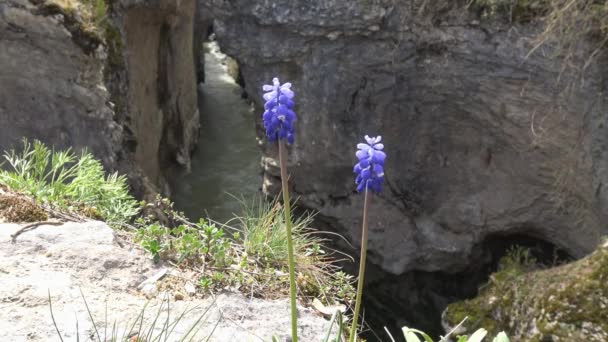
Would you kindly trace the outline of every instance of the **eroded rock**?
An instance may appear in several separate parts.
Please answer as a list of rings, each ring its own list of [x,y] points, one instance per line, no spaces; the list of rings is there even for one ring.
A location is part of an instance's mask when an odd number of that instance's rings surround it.
[[[261,99],[261,86],[276,76],[293,83],[297,106],[296,142],[290,152],[290,183],[301,204],[319,211],[328,226],[358,244],[363,197],[354,193],[352,170],[355,146],[365,134],[383,136],[387,153],[385,190],[371,202],[369,260],[383,270],[398,275],[412,270],[458,272],[476,264],[474,250],[488,238],[521,234],[548,241],[578,258],[593,250],[605,228],[600,224],[608,218],[606,107],[606,82],[598,75],[605,74],[606,65],[590,64],[581,83],[580,74],[563,72],[560,56],[550,43],[528,57],[541,26],[533,21],[525,24],[507,23],[498,18],[480,18],[460,2],[440,1],[397,2],[390,0],[368,1],[221,1],[209,0],[202,3],[215,17],[214,31],[223,50],[239,62],[247,91],[256,102]],[[277,190],[278,178],[272,163],[265,162],[264,188],[272,194]],[[581,61],[590,48],[583,40],[574,61]],[[271,145],[265,146],[266,162],[278,155]]]

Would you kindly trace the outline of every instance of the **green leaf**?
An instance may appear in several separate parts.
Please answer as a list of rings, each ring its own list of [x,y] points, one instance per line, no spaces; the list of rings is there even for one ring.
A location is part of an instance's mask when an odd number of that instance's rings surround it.
[[[419,330],[406,327],[402,327],[402,331],[407,342],[421,342],[417,335],[415,334],[419,334],[423,337],[425,342],[433,342],[432,338],[427,334]]]
[[[488,333],[486,329],[481,328],[474,332],[473,334],[468,340],[468,342],[481,342],[487,334]]]
[[[509,338],[508,337],[504,331],[502,332],[500,332],[493,340],[493,342],[510,342]]]

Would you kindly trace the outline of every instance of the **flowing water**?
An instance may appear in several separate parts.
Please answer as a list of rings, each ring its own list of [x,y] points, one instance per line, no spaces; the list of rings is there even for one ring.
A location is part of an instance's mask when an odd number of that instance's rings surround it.
[[[179,175],[173,181],[173,197],[176,208],[192,219],[207,217],[220,222],[225,222],[240,212],[240,198],[249,201],[259,193],[261,186],[260,160],[261,152],[257,144],[255,133],[254,113],[249,103],[241,97],[242,89],[227,73],[226,56],[221,53],[215,42],[205,43],[205,82],[199,89],[199,108],[201,115],[201,132],[197,149],[192,157],[192,173]]]

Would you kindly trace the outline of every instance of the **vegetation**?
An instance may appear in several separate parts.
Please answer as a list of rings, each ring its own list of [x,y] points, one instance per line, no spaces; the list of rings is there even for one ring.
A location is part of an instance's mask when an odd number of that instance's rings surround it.
[[[45,221],[49,218],[45,211],[28,197],[13,193],[0,189],[0,220],[4,219],[9,222],[32,222]]]
[[[503,17],[511,23],[524,23],[537,19],[543,23],[544,29],[536,38],[534,47],[530,52],[530,54],[546,43],[552,43],[555,47],[555,51],[563,61],[563,70],[569,69],[580,72],[584,71],[608,46],[608,0],[472,0],[469,4],[469,8],[483,18]],[[591,51],[581,51],[581,42],[591,42]],[[584,59],[582,63],[576,62],[580,58]]]
[[[24,193],[39,202],[68,211],[77,212],[91,218],[104,220],[111,225],[119,226],[129,221],[139,210],[138,202],[130,195],[126,178],[115,173],[106,176],[102,166],[90,153],[84,151],[78,156],[70,150],[62,151],[53,151],[36,139],[32,144],[24,139],[22,152],[12,150],[4,154],[6,170],[0,170],[0,184],[18,192]]]
[[[463,325],[466,331],[471,331],[479,327],[483,327],[494,333],[503,328],[518,341],[562,340],[583,341],[608,341],[608,315],[605,308],[608,303],[608,242],[586,258],[564,265],[547,269],[539,269],[535,267],[535,261],[525,252],[519,252],[505,257],[499,271],[491,276],[488,284],[481,289],[479,296],[473,299],[449,304],[444,318],[448,323],[455,324],[467,315],[471,318]]]
[[[148,303],[144,306],[138,316],[126,322],[124,326],[121,326],[121,322],[108,322],[106,317],[103,326],[98,326],[90,310],[85,297],[81,290],[81,294],[94,332],[89,339],[96,342],[134,342],[165,341],[169,340],[182,342],[191,341],[197,336],[198,330],[197,326],[206,316],[213,303],[203,311],[185,333],[177,339],[173,333],[175,328],[191,310],[184,310],[175,317],[171,319],[171,311],[169,297],[167,296],[160,305],[154,317],[146,318],[146,310]],[[64,342],[60,329],[55,321],[50,290],[48,295],[50,315],[57,334],[61,342]],[[76,320],[76,329],[77,341],[79,340],[78,323]]]
[[[78,29],[84,33],[101,38],[105,36],[105,29],[108,22],[108,7],[105,0],[45,0],[42,5],[50,11],[58,11],[71,18],[71,20],[78,24]]]
[[[235,228],[224,225],[219,226],[207,220],[200,219],[198,223],[192,223],[181,213],[173,210],[173,205],[169,200],[158,198],[155,202],[146,205],[147,209],[161,210],[168,221],[176,223],[173,227],[161,223],[152,216],[138,219],[135,224],[137,231],[135,239],[158,260],[163,259],[180,266],[198,270],[199,287],[202,291],[219,290],[227,287],[240,289],[246,293],[268,298],[284,295],[288,288],[287,265],[286,233],[284,227],[284,207],[276,200],[269,202],[259,199],[250,204],[243,203],[243,214],[232,221],[237,223]],[[337,271],[322,244],[317,232],[312,232],[308,227],[313,215],[305,214],[294,220],[293,236],[298,285],[301,299],[317,298],[328,304],[349,301],[353,296],[352,277]]]
[[[536,46],[531,53],[548,41],[557,45],[556,50],[563,61],[563,69],[572,69],[582,73],[608,46],[608,0],[550,0],[548,6],[548,10],[544,19],[545,23],[544,32],[537,37]],[[592,51],[584,52],[582,64],[576,62],[581,56],[581,44],[585,41],[592,43]]]
[[[505,18],[510,22],[528,22],[547,13],[551,0],[474,0],[469,3],[469,8],[478,13],[483,18],[495,17],[497,16]]]

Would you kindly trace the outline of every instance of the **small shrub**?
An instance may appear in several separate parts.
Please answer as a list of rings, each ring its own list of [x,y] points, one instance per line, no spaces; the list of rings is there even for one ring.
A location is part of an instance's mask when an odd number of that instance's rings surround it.
[[[151,253],[156,260],[162,257],[171,259],[179,263],[183,262],[194,263],[204,263],[218,267],[223,267],[231,262],[230,253],[230,239],[227,238],[223,230],[208,222],[202,219],[196,224],[182,224],[172,228],[168,228],[157,222],[149,223],[143,219],[139,219],[137,223],[138,228],[136,236],[136,241],[140,243],[144,249]]]
[[[70,150],[62,151],[53,151],[36,139],[32,144],[24,139],[22,152],[18,153],[14,150],[5,153],[4,158],[9,169],[0,171],[0,184],[4,185],[15,191],[24,193],[37,201],[90,216],[99,216],[110,225],[119,226],[127,222],[139,212],[139,205],[129,193],[126,178],[115,173],[106,176],[101,163],[89,153],[85,151],[78,156]]]

